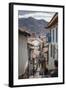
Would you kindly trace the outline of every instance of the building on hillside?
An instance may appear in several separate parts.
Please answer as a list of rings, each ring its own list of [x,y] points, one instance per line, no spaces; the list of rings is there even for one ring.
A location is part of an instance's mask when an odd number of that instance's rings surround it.
[[[32,74],[34,77],[34,73],[36,70],[38,65],[37,61],[38,62],[37,58],[39,54],[38,48],[39,50],[38,46],[39,48],[39,41],[35,38],[30,37],[29,39],[28,37],[28,50],[29,62],[29,78]]]
[[[28,64],[29,68],[28,66],[29,70],[29,78],[33,73],[32,69],[33,71],[33,65],[32,54],[34,50],[34,46],[31,42],[31,41],[28,40]]]

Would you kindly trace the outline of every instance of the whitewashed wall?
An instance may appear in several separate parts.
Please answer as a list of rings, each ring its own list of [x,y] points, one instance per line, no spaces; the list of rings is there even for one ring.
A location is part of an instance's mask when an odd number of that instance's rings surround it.
[[[25,70],[28,64],[28,57],[27,44],[27,37],[23,35],[20,34],[19,36],[19,40],[18,51],[18,56],[19,54],[18,61],[19,59],[18,63],[19,65],[18,64],[18,69],[19,75],[21,75],[25,73]]]
[[[55,49],[56,53],[55,53],[55,58],[51,57],[51,44],[56,46],[55,47],[57,47],[58,48],[57,45],[59,44],[56,42],[56,28],[57,28],[57,26],[55,26],[54,28],[51,29],[51,43],[49,43],[49,66],[48,66],[49,69],[54,69],[54,60],[57,59],[57,55],[58,54],[57,51]],[[53,30],[54,30],[54,42],[53,42]],[[53,54],[53,52],[52,53]],[[53,48],[52,49],[53,49]],[[52,50],[53,51],[53,50]]]

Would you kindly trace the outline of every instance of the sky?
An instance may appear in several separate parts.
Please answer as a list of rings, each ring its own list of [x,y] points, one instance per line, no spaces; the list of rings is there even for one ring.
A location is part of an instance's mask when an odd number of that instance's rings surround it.
[[[32,17],[36,19],[43,19],[47,21],[48,22],[51,20],[55,13],[56,12],[49,12],[37,11],[27,11],[19,10],[18,13],[18,18],[25,18]]]

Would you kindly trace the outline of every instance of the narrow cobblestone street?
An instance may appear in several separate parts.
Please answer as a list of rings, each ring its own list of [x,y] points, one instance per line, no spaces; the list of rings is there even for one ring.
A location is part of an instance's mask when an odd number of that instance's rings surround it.
[[[40,67],[38,67],[35,74],[34,73],[34,77],[32,74],[29,78],[39,78],[43,77],[39,74],[40,70]]]

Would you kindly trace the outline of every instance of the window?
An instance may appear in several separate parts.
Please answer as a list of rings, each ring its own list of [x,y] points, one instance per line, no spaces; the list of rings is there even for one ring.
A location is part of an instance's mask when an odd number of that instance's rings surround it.
[[[54,29],[53,31],[53,43],[54,41]]]
[[[51,54],[50,56],[52,57],[52,43],[51,45],[51,50],[50,48],[51,52],[50,50]]]
[[[50,31],[50,43],[51,41],[51,29]]]
[[[56,27],[56,42],[58,42],[58,31]]]

